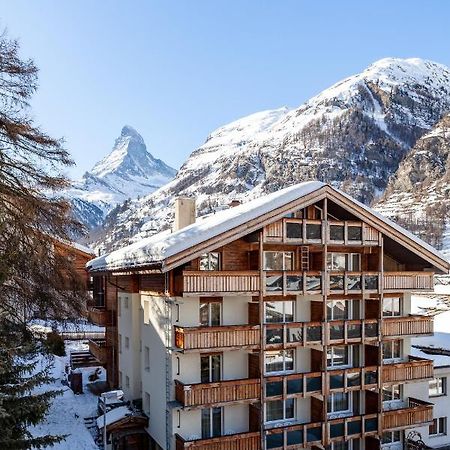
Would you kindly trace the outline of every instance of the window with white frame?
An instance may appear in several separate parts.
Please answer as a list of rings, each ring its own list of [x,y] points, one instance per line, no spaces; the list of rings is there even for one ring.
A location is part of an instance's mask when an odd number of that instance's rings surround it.
[[[201,421],[202,439],[207,439],[220,436],[222,435],[222,407],[215,407],[213,408],[206,408],[201,410]]]
[[[122,353],[122,336],[120,333],[118,336],[118,341],[119,353]]]
[[[381,441],[382,445],[400,443],[401,441],[401,431],[394,431],[390,432],[383,432],[382,435]]]
[[[351,392],[332,392],[327,398],[327,410],[328,414],[342,414],[351,413],[352,405]]]
[[[444,396],[447,394],[447,378],[445,377],[437,377],[430,381],[429,382],[429,397],[433,397]]]
[[[125,348],[128,349],[129,349],[129,337],[125,337]]]
[[[429,427],[429,436],[439,436],[446,435],[447,433],[447,417],[439,417],[441,418],[437,418],[433,419],[433,423]]]
[[[150,414],[150,395],[147,391],[146,393],[145,391],[143,404],[144,412],[148,417]]]
[[[126,376],[126,380],[125,384],[126,388],[129,388],[130,386],[130,379],[128,375]]]
[[[385,297],[383,300],[383,316],[386,317],[397,317],[401,316],[402,312],[402,307],[401,309],[402,304],[401,299],[400,297]]]
[[[119,371],[119,387],[122,387],[123,383],[123,375],[121,371]]]
[[[221,261],[220,260],[220,253],[216,252],[210,252],[204,254],[200,256],[199,266],[200,270],[211,271],[216,271],[220,270]]]
[[[128,297],[124,297],[124,305],[125,309],[128,309],[129,307],[129,299]]]
[[[294,371],[294,349],[285,349],[287,350],[266,351],[264,355],[265,359],[265,373],[281,372]]]
[[[327,349],[327,368],[342,367],[347,367],[351,365],[351,346],[329,346]]]
[[[150,348],[147,346],[145,346],[144,349],[144,370],[148,372],[149,370],[150,372]]]
[[[341,272],[348,271],[359,272],[361,269],[361,254],[357,253],[327,253],[327,269],[330,271],[337,271]]]
[[[382,346],[383,360],[387,362],[392,362],[401,360],[402,356],[402,340],[390,340],[388,341],[383,341]]]
[[[295,417],[295,401],[292,397],[288,399],[276,400],[267,401],[265,404],[265,422],[271,422],[292,419]]]
[[[293,270],[294,266],[294,257],[293,252],[271,251],[264,251],[264,270],[273,271],[285,271]]]
[[[222,306],[221,302],[200,302],[199,308],[200,326],[219,326],[221,323],[221,312]]]
[[[294,322],[294,317],[295,301],[276,301],[272,302],[265,302],[265,323],[275,323]]]
[[[343,320],[360,319],[360,300],[345,300],[335,300],[327,302],[327,320]]]
[[[382,387],[382,396],[383,402],[401,401],[403,397],[402,395],[403,387],[401,384],[396,384],[392,385],[386,385]]]

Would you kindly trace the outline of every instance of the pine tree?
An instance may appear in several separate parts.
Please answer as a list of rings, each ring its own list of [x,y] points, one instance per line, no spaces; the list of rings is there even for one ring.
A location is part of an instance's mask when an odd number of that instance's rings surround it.
[[[68,241],[73,233],[80,233],[80,226],[71,218],[69,204],[62,199],[59,192],[68,186],[68,181],[62,173],[62,169],[73,164],[61,141],[53,139],[35,125],[29,115],[30,108],[28,103],[37,86],[37,69],[32,60],[22,60],[19,56],[19,47],[17,41],[9,39],[4,32],[0,37],[0,449],[13,449],[40,448],[60,441],[62,437],[44,436],[38,439],[33,438],[27,430],[28,426],[36,424],[44,418],[52,399],[58,393],[53,391],[43,393],[36,389],[49,381],[49,369],[37,370],[35,355],[42,347],[28,330],[27,321],[32,317],[63,319],[79,316],[85,303],[85,288],[70,261],[53,249],[55,240]]]

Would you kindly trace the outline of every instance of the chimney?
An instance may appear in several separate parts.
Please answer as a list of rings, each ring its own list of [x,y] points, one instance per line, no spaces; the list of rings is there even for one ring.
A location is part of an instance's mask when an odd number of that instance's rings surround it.
[[[174,204],[175,210],[175,214],[173,230],[174,232],[179,230],[195,222],[196,216],[196,211],[195,198],[187,197],[177,197]]]
[[[241,203],[241,201],[236,199],[234,199],[229,203],[229,207],[232,208],[240,205]]]

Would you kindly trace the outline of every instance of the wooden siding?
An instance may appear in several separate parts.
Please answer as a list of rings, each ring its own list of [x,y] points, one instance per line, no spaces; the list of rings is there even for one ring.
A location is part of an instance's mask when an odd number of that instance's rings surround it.
[[[415,426],[424,425],[433,422],[433,404],[412,398],[407,398],[407,404],[404,408],[387,411],[382,412],[382,430],[389,430],[402,429]]]
[[[202,439],[187,441],[177,434],[175,435],[176,441],[176,450],[192,449],[211,450],[260,450],[260,432],[248,432],[246,433],[240,433],[228,435],[207,439]]]
[[[434,291],[434,274],[431,272],[384,272],[384,291],[393,291],[397,290],[401,291],[416,290],[427,290]]]
[[[216,405],[229,402],[254,401],[259,398],[260,390],[260,379],[241,379],[237,380],[233,380],[208,383],[184,384],[175,379],[175,399],[185,407],[190,407]]]
[[[101,326],[112,326],[112,312],[106,308],[94,307],[88,307],[88,320],[94,324]]]
[[[409,361],[392,364],[385,364],[382,368],[382,383],[392,383],[408,381],[433,379],[433,361],[431,360],[409,356]]]
[[[427,316],[408,316],[406,317],[401,317],[383,318],[382,335],[386,337],[425,335],[433,335],[433,317]]]

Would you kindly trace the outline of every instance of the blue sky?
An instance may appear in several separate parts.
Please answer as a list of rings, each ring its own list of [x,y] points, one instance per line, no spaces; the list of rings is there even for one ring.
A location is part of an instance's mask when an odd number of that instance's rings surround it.
[[[285,105],[294,107],[340,79],[360,71],[375,60],[388,56],[427,58],[450,66],[449,28],[450,2],[443,0],[350,1],[226,0],[157,1],[145,0],[114,1],[0,0],[0,23],[7,28],[10,36],[20,38],[23,56],[33,57],[40,70],[40,88],[32,103],[34,116],[39,124],[55,137],[63,137],[78,166],[69,173],[78,177],[109,152],[123,125],[132,125],[142,134],[151,153],[178,168],[195,148],[202,144],[210,132],[221,125],[248,114]]]

